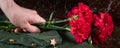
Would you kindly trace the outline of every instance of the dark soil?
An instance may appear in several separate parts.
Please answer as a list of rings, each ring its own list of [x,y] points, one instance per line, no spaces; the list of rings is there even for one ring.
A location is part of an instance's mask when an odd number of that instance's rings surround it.
[[[120,22],[120,0],[53,0],[55,1],[51,0],[38,0],[40,1],[36,0],[15,0],[17,4],[18,4],[23,7],[35,10],[37,10],[38,14],[45,18],[45,19],[49,18],[50,13],[53,11],[55,11],[54,18],[63,19],[65,18],[66,14],[66,12],[72,8],[73,6],[77,5],[77,2],[82,2],[88,5],[89,7],[90,5],[90,7],[94,12],[99,11],[106,11],[110,13],[114,21],[115,25],[119,25],[120,24],[119,20]]]

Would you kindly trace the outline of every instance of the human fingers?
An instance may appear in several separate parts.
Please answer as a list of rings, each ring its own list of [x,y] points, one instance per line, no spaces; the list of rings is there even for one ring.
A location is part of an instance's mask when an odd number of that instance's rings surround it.
[[[26,31],[35,33],[33,32],[40,32],[40,29],[39,28],[35,26],[30,24],[31,23],[28,23],[21,25],[21,28],[25,30]]]
[[[30,25],[31,24],[34,24],[46,22],[46,20],[37,14],[33,15],[29,20]]]

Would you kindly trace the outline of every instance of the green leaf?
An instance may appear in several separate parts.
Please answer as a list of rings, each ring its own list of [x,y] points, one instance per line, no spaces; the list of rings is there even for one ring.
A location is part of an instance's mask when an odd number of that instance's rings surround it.
[[[55,11],[53,11],[50,15],[49,20],[47,21],[52,21],[53,16]]]
[[[91,42],[92,40],[91,36],[89,36],[88,41],[89,44],[93,44]]]

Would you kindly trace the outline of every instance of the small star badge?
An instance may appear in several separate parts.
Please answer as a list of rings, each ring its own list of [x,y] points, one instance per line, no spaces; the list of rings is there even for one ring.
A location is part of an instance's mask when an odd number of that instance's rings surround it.
[[[54,38],[49,40],[52,42],[50,44],[54,46],[57,44],[56,40]]]

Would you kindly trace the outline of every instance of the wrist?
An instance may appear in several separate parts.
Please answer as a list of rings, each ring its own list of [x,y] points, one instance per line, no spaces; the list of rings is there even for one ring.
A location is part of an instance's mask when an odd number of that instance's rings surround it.
[[[0,8],[4,13],[9,20],[11,16],[10,17],[11,9],[12,9],[16,6],[16,2],[15,4],[14,0],[0,0]]]
[[[0,8],[3,10],[7,8],[12,7],[14,3],[14,0],[0,0]]]

